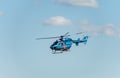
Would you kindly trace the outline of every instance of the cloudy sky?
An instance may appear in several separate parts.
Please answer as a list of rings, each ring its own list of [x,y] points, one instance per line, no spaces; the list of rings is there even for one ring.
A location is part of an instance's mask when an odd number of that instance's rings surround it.
[[[0,0],[0,44],[0,78],[120,78],[120,61],[119,63],[120,57],[120,24],[119,20],[120,20],[119,0]],[[77,48],[74,43],[70,51],[62,54],[51,54],[50,45],[57,39],[43,40],[38,41],[34,38],[45,37],[57,36],[67,33],[65,32],[70,32],[71,38],[76,39],[82,35],[74,35],[79,32],[85,32],[84,36],[85,35],[89,35],[90,37],[88,41],[87,45],[80,44]]]

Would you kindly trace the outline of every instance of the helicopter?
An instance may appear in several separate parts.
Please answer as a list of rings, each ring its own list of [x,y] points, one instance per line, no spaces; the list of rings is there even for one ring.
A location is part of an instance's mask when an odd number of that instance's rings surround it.
[[[70,37],[69,32],[68,32],[63,35],[55,37],[51,37],[41,38],[36,38],[36,40],[46,39],[50,39],[59,38],[57,40],[53,42],[54,43],[50,46],[50,50],[51,49],[53,54],[60,53],[62,53],[66,51],[66,52],[69,51],[72,46],[73,42],[77,47],[79,44],[80,43],[86,44],[88,40],[88,36],[87,35],[85,36],[80,40],[80,38],[76,39],[78,40],[73,40],[73,39],[69,37],[69,35]],[[81,33],[75,33],[77,34],[81,34],[84,32],[79,32]]]

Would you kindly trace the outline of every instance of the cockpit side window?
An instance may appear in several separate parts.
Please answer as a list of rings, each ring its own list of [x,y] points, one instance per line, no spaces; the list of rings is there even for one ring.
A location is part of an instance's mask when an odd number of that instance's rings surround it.
[[[57,45],[62,46],[63,44],[63,42],[58,42]]]

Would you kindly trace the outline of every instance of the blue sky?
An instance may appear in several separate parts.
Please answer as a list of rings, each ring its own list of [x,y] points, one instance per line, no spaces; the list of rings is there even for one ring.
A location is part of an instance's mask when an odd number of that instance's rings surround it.
[[[119,21],[120,19],[119,0],[48,0],[0,0],[0,44],[0,78],[120,78],[120,61],[119,63],[120,57],[120,47],[119,49],[120,43],[120,25]],[[37,41],[35,38],[39,37],[43,37],[58,36],[63,34],[67,32],[70,32],[72,38],[76,39],[80,36],[74,35],[74,34],[81,31],[86,33],[91,36],[86,45],[80,44],[77,48],[74,44],[70,51],[62,54],[51,54],[50,46],[55,39]]]

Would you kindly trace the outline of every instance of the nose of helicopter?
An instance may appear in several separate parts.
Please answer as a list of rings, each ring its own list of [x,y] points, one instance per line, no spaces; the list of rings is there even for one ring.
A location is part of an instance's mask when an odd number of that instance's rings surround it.
[[[50,49],[52,49],[52,50],[56,48],[57,47],[51,46],[50,45]]]
[[[50,48],[51,49],[53,50],[53,47],[51,45]]]

